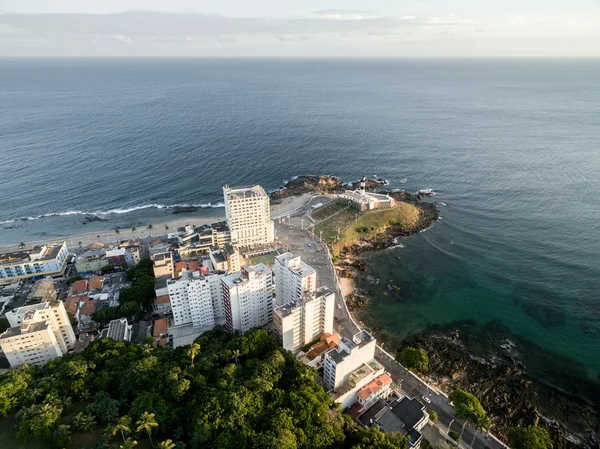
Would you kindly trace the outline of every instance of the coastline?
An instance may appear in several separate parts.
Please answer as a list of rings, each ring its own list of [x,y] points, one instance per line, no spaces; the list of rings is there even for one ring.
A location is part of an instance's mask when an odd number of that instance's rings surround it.
[[[172,219],[167,219],[163,216],[159,219],[145,221],[154,228],[148,231],[147,226],[136,225],[136,232],[132,232],[131,227],[118,227],[120,234],[116,234],[114,220],[109,219],[95,223],[97,227],[94,231],[78,232],[73,232],[66,235],[48,235],[45,239],[38,238],[34,240],[25,240],[26,248],[35,245],[59,240],[66,241],[69,248],[75,248],[79,246],[79,241],[84,246],[97,241],[110,243],[119,240],[163,235],[176,231],[178,227],[189,225],[198,226],[215,222],[225,220],[224,209],[220,209],[216,215],[179,214],[175,215],[171,214]],[[297,209],[307,203],[311,195],[306,193],[299,196],[293,196],[284,198],[271,205],[271,214],[276,215],[288,213]],[[17,250],[20,242],[15,241],[10,244],[0,245],[0,251],[10,251]],[[134,221],[139,223],[141,218]],[[168,231],[164,227],[168,225]]]
[[[366,317],[363,312],[377,298],[360,288],[357,278],[364,274],[370,282],[379,282],[369,271],[369,256],[402,245],[401,239],[427,230],[428,226],[395,236],[384,230],[374,244],[366,245],[362,242],[356,242],[344,251],[344,256],[335,261],[334,266],[348,311],[353,321],[370,330],[392,355],[405,346],[425,348],[430,358],[429,384],[448,395],[456,388],[461,388],[482,398],[482,405],[494,417],[492,432],[506,442],[509,427],[533,425],[546,425],[556,447],[568,449],[597,447],[598,415],[592,398],[600,398],[600,390],[589,381],[589,396],[584,398],[541,379],[531,377],[516,353],[511,353],[512,341],[517,341],[520,346],[531,343],[524,338],[510,333],[507,327],[498,322],[489,322],[487,331],[494,334],[498,347],[509,347],[493,354],[478,354],[461,339],[473,323],[467,322],[450,323],[446,326],[434,326],[400,341],[379,327],[374,319]],[[401,290],[401,286],[390,281],[386,285],[387,291]],[[551,358],[542,348],[538,348],[541,354]]]

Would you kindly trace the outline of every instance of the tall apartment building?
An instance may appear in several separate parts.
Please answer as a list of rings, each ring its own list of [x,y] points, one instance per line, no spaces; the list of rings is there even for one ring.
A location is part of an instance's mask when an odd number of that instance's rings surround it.
[[[244,265],[240,272],[229,275],[222,279],[223,296],[226,321],[226,327],[230,332],[239,331],[243,333],[254,327],[259,327],[268,324],[273,318],[273,295],[272,272],[264,263],[253,266]]]
[[[0,254],[0,283],[11,283],[20,279],[35,277],[41,277],[61,275],[66,265],[68,253],[66,242],[61,243],[52,243],[41,246],[37,246],[29,251],[22,251]]]
[[[294,256],[290,251],[275,257],[273,267],[273,271],[275,275],[276,289],[276,301],[278,305],[288,304],[291,302],[301,301],[305,291],[313,292],[316,288],[316,271],[301,260],[300,256]]]
[[[346,337],[342,338],[339,343],[337,348],[331,350],[324,355],[324,372],[323,377],[324,387],[326,391],[332,391],[349,380],[351,374],[362,366],[374,360],[376,341],[368,332],[363,330],[353,336],[352,340]]]
[[[195,327],[201,327],[214,325],[216,316],[224,316],[223,303],[223,298],[221,288],[221,280],[225,275],[225,273],[214,273],[207,275],[201,275],[199,271],[191,272],[187,270],[183,270],[179,278],[168,280],[167,283],[168,294],[170,298],[172,312],[174,321],[176,326],[190,323]]]
[[[0,336],[0,346],[12,367],[16,367],[24,363],[37,365],[41,365],[68,352],[76,344],[75,336],[62,300],[57,302],[47,302],[19,308],[5,314],[11,327]]]
[[[224,271],[231,273],[237,272],[241,270],[241,263],[242,259],[238,249],[229,243],[226,243],[223,247],[215,246],[211,247],[209,251],[209,257],[214,269]]]
[[[270,217],[270,201],[268,196],[261,186],[257,185],[251,187],[231,188],[227,186],[223,186],[224,199],[227,222],[231,235],[231,243],[236,246],[241,247],[254,247],[273,243],[274,239],[274,224]]]
[[[322,287],[313,292],[305,291],[300,301],[294,301],[274,308],[274,318],[276,333],[284,348],[293,351],[309,343],[325,332],[333,333],[335,295],[328,287]]]

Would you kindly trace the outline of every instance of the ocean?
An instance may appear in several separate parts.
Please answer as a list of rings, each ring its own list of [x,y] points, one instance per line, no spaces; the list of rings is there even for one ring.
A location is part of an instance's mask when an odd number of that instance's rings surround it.
[[[513,60],[509,59],[419,60],[275,60],[263,59],[133,60],[1,59],[0,74],[0,245],[59,238],[70,234],[142,225],[172,219],[170,206],[195,205],[201,209],[194,216],[216,216],[223,213],[221,185],[259,183],[270,191],[297,174],[334,174],[348,181],[375,174],[389,180],[391,189],[435,188],[441,219],[429,229],[404,241],[404,247],[371,256],[367,274],[382,279],[364,318],[399,340],[432,326],[468,320],[483,328],[490,323],[502,323],[508,336],[521,338],[515,348],[534,375],[561,377],[555,366],[567,366],[582,379],[600,379],[600,60]],[[103,214],[109,221],[82,225],[85,214]],[[391,279],[401,288],[391,293],[384,288]],[[576,391],[576,382],[565,387]]]

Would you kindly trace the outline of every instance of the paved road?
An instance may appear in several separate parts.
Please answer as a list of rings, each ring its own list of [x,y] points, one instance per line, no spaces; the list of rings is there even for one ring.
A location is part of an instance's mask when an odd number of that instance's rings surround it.
[[[351,337],[359,330],[350,317],[347,307],[343,303],[341,294],[334,269],[331,263],[327,249],[306,229],[311,224],[306,216],[295,216],[275,223],[276,234],[283,248],[288,250],[299,256],[316,270],[318,287],[324,285],[336,292],[336,306],[335,311],[336,329],[342,336]],[[408,372],[384,351],[379,346],[376,350],[376,358],[391,375],[395,383],[400,385],[405,394],[422,399],[425,395],[430,401],[428,408],[437,412],[438,416],[437,429],[447,433],[449,424],[452,430],[462,434],[463,443],[459,446],[475,449],[502,449],[506,447],[491,437],[487,438],[479,433],[471,447],[475,432],[474,427],[469,423],[463,428],[463,421],[455,419],[453,407],[449,405],[447,398]],[[305,230],[300,228],[303,223]],[[338,305],[342,306],[341,310]]]

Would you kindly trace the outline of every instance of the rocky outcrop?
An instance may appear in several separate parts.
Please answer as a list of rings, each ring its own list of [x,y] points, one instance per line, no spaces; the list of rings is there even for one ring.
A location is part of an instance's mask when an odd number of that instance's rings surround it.
[[[172,210],[172,214],[176,214],[189,213],[195,212],[199,209],[198,208],[193,206],[185,206],[187,207],[181,206],[174,206]]]
[[[379,187],[388,185],[390,183],[386,179],[378,177],[379,178],[365,178],[365,189],[368,191],[374,190]],[[362,181],[363,180],[357,180],[359,181],[352,182],[351,185],[353,189],[359,189]]]
[[[335,176],[301,175],[289,181],[280,189],[270,193],[270,197],[274,201],[292,196],[299,196],[308,193],[335,193],[342,190],[343,181]]]

